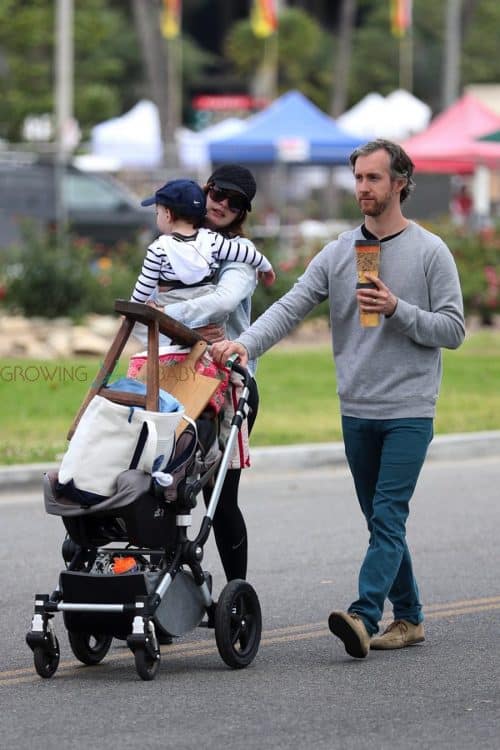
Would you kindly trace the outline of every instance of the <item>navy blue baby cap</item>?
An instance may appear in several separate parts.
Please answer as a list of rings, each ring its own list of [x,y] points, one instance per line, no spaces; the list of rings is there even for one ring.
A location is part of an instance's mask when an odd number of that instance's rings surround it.
[[[176,179],[168,182],[156,191],[154,195],[147,198],[140,202],[142,206],[148,206],[156,204],[160,204],[172,209],[183,216],[189,216],[195,218],[200,218],[204,216],[206,211],[206,197],[204,192],[200,186],[194,181],[186,179]]]

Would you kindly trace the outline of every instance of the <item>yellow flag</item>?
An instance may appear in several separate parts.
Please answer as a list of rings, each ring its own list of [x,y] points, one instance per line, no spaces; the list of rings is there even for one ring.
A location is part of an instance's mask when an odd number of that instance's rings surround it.
[[[163,6],[161,16],[161,27],[162,35],[167,39],[174,39],[179,35],[181,26],[181,0],[163,0]]]
[[[274,0],[253,0],[251,11],[250,19],[253,32],[256,36],[263,38],[267,37],[274,33],[278,25]]]

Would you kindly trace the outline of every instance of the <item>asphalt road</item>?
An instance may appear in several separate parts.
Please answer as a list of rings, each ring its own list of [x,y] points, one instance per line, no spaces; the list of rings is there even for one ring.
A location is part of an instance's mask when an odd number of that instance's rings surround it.
[[[250,534],[249,580],[257,589],[263,610],[263,639],[255,662],[243,671],[232,671],[221,662],[212,632],[198,629],[162,649],[162,663],[155,681],[144,683],[137,677],[131,652],[118,640],[101,666],[83,667],[69,650],[61,614],[55,620],[62,653],[59,670],[51,680],[41,680],[34,672],[31,653],[23,641],[30,624],[34,593],[53,590],[57,582],[63,528],[60,519],[45,515],[39,494],[0,495],[1,630],[0,653],[0,746],[20,750],[38,747],[70,749],[121,747],[190,750],[195,748],[355,750],[416,749],[485,750],[499,747],[500,723],[499,661],[500,599],[498,530],[500,526],[500,464],[497,458],[477,458],[455,462],[429,462],[424,468],[414,499],[409,525],[409,541],[426,610],[426,643],[396,652],[372,652],[366,660],[352,660],[325,626],[330,609],[345,608],[354,597],[357,573],[366,543],[366,533],[345,468],[281,474],[250,472],[242,480],[242,499]],[[216,594],[224,583],[212,539],[206,547],[205,568],[213,573]]]

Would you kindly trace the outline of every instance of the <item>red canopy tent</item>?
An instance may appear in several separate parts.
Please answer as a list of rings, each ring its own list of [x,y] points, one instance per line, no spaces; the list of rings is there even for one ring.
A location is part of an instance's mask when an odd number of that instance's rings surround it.
[[[472,174],[480,164],[489,168],[500,168],[500,143],[477,141],[480,137],[492,131],[500,129],[500,117],[470,94],[465,94],[446,110],[434,118],[426,130],[401,144],[415,163],[416,171],[451,174]]]

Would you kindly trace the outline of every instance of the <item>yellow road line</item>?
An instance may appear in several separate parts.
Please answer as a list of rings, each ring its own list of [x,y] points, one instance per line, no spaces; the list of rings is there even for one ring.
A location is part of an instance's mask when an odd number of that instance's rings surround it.
[[[490,611],[500,609],[500,603],[495,604],[486,604],[482,606],[457,608],[451,608],[447,610],[442,610],[438,612],[432,612],[426,615],[426,619],[435,619],[472,613],[477,613],[485,611]]]
[[[500,610],[500,596],[495,596],[438,604],[428,605],[425,609],[425,619],[439,619],[496,610]],[[290,642],[331,636],[329,629],[324,627],[324,622],[288,626],[267,630],[262,633],[261,645],[269,646],[285,642]],[[169,660],[217,653],[217,648],[212,638],[208,640],[174,644],[161,647],[161,653],[168,656]],[[0,687],[4,686],[38,681],[40,679],[34,671],[34,667],[30,666],[11,670],[0,671]],[[64,660],[58,667],[57,675],[64,676],[73,676],[81,669],[86,669],[78,660]],[[128,648],[124,647],[123,653],[113,652],[107,660],[107,664],[124,661],[131,661],[132,655]],[[390,620],[386,618],[381,625],[387,624]]]
[[[439,610],[446,607],[473,606],[480,604],[487,603],[493,603],[497,602],[500,603],[500,596],[494,596],[492,597],[484,597],[480,598],[463,600],[459,601],[451,602],[448,604],[436,604],[426,605],[424,609],[426,613],[435,610]]]

